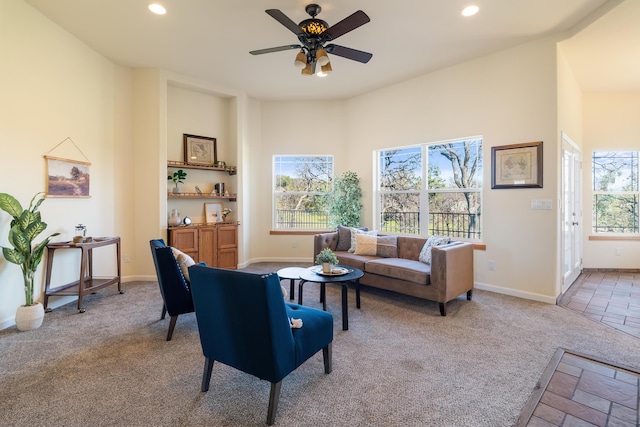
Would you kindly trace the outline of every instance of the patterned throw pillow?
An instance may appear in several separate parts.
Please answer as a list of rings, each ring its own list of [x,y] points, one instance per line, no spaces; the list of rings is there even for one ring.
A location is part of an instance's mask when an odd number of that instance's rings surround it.
[[[338,236],[338,240],[337,245],[335,251],[348,251],[351,246],[351,227],[348,227],[340,225],[337,228]],[[368,227],[360,227],[359,229],[364,231],[368,231]]]
[[[348,252],[353,253],[355,252],[357,244],[356,237],[359,234],[364,234],[368,235],[377,236],[378,232],[378,230],[365,231],[355,228],[351,228],[351,245],[348,251]]]
[[[187,282],[191,281],[189,277],[188,267],[195,264],[193,258],[181,251],[173,247],[172,246],[172,251],[181,270]]]
[[[419,256],[419,261],[427,264],[431,264],[431,248],[433,247],[445,245],[451,242],[451,238],[447,237],[430,236],[427,240],[422,249]]]

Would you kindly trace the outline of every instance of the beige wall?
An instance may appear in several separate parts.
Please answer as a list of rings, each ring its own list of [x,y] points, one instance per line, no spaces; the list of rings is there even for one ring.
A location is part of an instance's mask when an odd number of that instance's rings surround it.
[[[476,135],[484,135],[483,243],[487,244],[487,251],[476,251],[476,283],[485,288],[551,302],[555,300],[557,284],[556,240],[557,176],[556,39],[549,38],[494,54],[342,102],[276,103],[262,103],[262,154],[255,165],[265,177],[270,176],[270,156],[277,153],[297,153],[334,154],[336,161],[336,173],[354,169],[361,177],[365,194],[364,225],[373,225],[372,151],[376,149]],[[492,146],[544,140],[544,189],[490,190],[490,155]],[[257,253],[281,258],[302,257],[311,260],[311,236],[269,236],[270,216],[266,215],[257,226],[263,250]],[[555,208],[550,211],[535,211],[530,209],[531,199],[551,199]],[[270,181],[260,181],[260,205],[269,207]],[[317,132],[318,126],[312,126],[314,117],[323,117],[322,133]],[[495,261],[496,271],[488,271],[488,260]]]
[[[640,111],[640,93],[585,93],[583,97],[584,101],[584,141],[583,162],[584,202],[583,206],[585,226],[584,231],[584,249],[583,268],[640,268],[640,241],[591,241],[587,239],[592,233],[592,209],[591,200],[592,178],[590,174],[591,166],[591,155],[594,150],[611,149],[633,149],[637,150],[640,146],[640,121],[638,115]],[[616,255],[616,249],[620,250],[621,255]]]
[[[180,155],[182,132],[219,136],[221,156],[240,169],[235,184],[240,195],[236,212],[241,224],[240,265],[263,260],[311,262],[312,236],[271,236],[271,161],[274,154],[334,154],[336,175],[351,169],[361,176],[365,197],[364,224],[373,225],[372,151],[381,148],[477,135],[484,137],[483,242],[488,250],[476,252],[476,280],[478,287],[553,303],[559,288],[558,221],[560,131],[565,131],[584,146],[586,164],[591,149],[605,147],[637,147],[639,95],[587,94],[583,97],[553,37],[542,39],[347,100],[338,101],[276,102],[249,100],[239,91],[154,69],[130,69],[114,65],[21,1],[0,0],[0,132],[2,191],[12,193],[26,204],[34,193],[45,189],[46,171],[43,155],[70,136],[80,149],[64,144],[52,154],[91,162],[91,199],[47,199],[41,210],[49,226],[47,232],[61,232],[60,240],[69,240],[75,224],[85,223],[91,235],[120,235],[123,240],[123,255],[132,261],[123,265],[125,280],[154,278],[148,239],[166,236],[167,198],[166,159]],[[494,190],[490,188],[491,146],[544,140],[544,189]],[[585,267],[637,267],[638,244],[629,242],[585,242]],[[20,268],[0,258],[0,329],[12,323],[16,307],[23,302]],[[68,253],[60,257],[64,270],[54,273],[54,284],[72,280],[78,268],[78,258]],[[96,273],[108,274],[113,262],[113,255],[97,256]],[[552,199],[552,211],[530,210],[531,199]],[[8,217],[1,214],[0,230],[8,229]],[[585,219],[590,217],[590,204],[585,196]],[[495,262],[496,271],[488,271],[488,261]],[[0,233],[0,244],[7,245],[6,236]],[[42,287],[42,267],[36,282]],[[612,256],[619,246],[623,256]]]
[[[132,176],[131,89],[132,76],[130,70],[115,66],[51,22],[22,1],[0,0],[0,94],[0,145],[2,152],[0,159],[0,191],[15,195],[25,206],[36,192],[45,191],[46,175],[45,154],[91,162],[91,199],[48,198],[41,207],[43,218],[48,224],[47,233],[60,232],[59,240],[70,240],[76,223],[85,223],[91,236],[123,235],[123,252],[131,251],[132,245],[130,236],[133,189],[125,183],[131,183]],[[0,258],[0,328],[12,324],[17,306],[25,303],[20,268]],[[74,250],[56,256],[53,284],[62,284],[75,279],[79,271],[78,255]],[[95,274],[113,274],[113,252],[106,250],[96,253]],[[8,216],[3,211],[0,215],[0,245],[7,246]],[[43,288],[43,263],[36,276],[36,289]],[[77,147],[68,141],[55,149],[56,145],[69,136]],[[131,264],[124,266],[124,275],[128,274]]]

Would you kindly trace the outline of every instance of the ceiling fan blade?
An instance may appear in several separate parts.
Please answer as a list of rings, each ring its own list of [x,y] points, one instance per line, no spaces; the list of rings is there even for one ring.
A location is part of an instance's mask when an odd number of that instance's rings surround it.
[[[333,40],[369,22],[370,22],[370,18],[363,11],[359,10],[337,23],[322,33],[322,36],[329,40]]]
[[[287,50],[298,49],[302,47],[301,45],[287,45],[283,46],[275,47],[263,49],[251,51],[249,53],[253,55],[258,55],[275,52],[283,51]]]
[[[271,16],[295,34],[297,35],[304,34],[300,26],[293,21],[288,17],[281,11],[277,9],[268,9],[264,11]]]
[[[329,53],[349,59],[357,61],[362,63],[366,63],[374,56],[370,53],[338,45],[330,44],[324,47],[328,54]]]

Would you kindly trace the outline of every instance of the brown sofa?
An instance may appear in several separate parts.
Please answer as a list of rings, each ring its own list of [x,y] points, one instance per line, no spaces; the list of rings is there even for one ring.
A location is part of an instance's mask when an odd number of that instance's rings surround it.
[[[474,281],[473,243],[454,241],[448,245],[432,247],[431,265],[419,261],[419,255],[427,239],[422,237],[397,236],[397,257],[385,257],[366,255],[358,255],[347,251],[337,250],[339,235],[337,231],[314,235],[314,258],[322,249],[329,247],[335,252],[340,264],[357,268],[363,271],[364,275],[360,280],[361,284],[438,302],[441,315],[446,316],[446,303],[467,292],[467,300],[471,300]]]

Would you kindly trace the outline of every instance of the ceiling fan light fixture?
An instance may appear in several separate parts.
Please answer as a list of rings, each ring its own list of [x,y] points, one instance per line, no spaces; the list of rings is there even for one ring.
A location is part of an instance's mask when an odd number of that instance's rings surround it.
[[[327,62],[327,64],[321,66],[321,69],[317,74],[318,77],[326,77],[332,70],[330,62]]]
[[[305,67],[302,69],[301,74],[304,75],[309,75],[309,76],[313,74],[312,71],[312,67],[310,63],[307,63]]]
[[[319,65],[324,66],[329,63],[329,58],[325,49],[323,48],[319,48],[316,52],[316,60]]]
[[[302,69],[306,67],[307,65],[307,58],[305,53],[301,50],[296,56],[295,60],[294,61],[294,65],[298,68]]]

